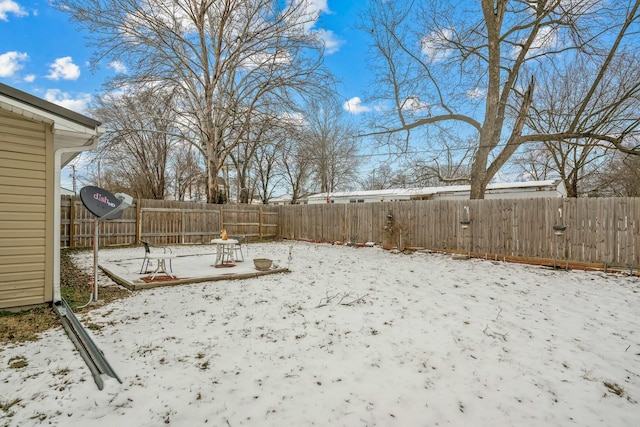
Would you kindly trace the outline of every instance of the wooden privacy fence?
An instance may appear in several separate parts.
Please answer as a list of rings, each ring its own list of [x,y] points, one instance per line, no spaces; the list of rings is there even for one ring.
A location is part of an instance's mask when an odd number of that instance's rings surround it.
[[[422,248],[496,259],[568,261],[614,268],[640,269],[640,198],[583,198],[578,199],[540,198],[532,199],[429,201],[280,206],[214,205],[174,201],[138,200],[124,212],[120,220],[99,222],[100,246],[130,245],[142,239],[155,244],[175,244],[206,243],[218,236],[223,226],[231,236],[246,236],[250,239],[281,238],[327,242],[377,243],[389,248]],[[63,196],[61,216],[61,247],[92,247],[95,218],[84,207],[79,199]],[[553,229],[555,225],[567,227],[562,235],[556,235]],[[463,228],[460,221],[469,221],[468,228]]]
[[[278,235],[277,222],[277,208],[265,206],[235,205],[218,205],[184,202],[141,199],[135,201],[133,205],[124,211],[120,219],[111,221],[99,221],[99,246],[112,246],[136,244],[142,239],[154,244],[184,244],[207,243],[220,235],[220,230],[224,227],[230,236],[244,236],[250,239],[274,238]],[[93,243],[93,232],[95,224],[95,218],[84,206],[78,198],[63,196],[61,203],[61,247],[91,247]]]
[[[279,237],[322,242],[346,242],[359,243],[370,242],[403,249],[414,247],[496,259],[529,260],[535,259],[588,264],[597,264],[601,267],[640,269],[640,198],[540,198],[528,199],[429,201],[410,201],[375,203],[279,206]],[[563,234],[556,235],[553,226],[567,226]],[[463,228],[462,221],[469,221],[467,228]]]

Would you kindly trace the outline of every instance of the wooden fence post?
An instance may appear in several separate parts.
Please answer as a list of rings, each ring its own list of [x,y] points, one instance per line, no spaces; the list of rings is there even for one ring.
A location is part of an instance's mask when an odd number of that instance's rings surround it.
[[[75,247],[75,229],[74,231],[75,226],[76,204],[76,197],[72,196],[70,199],[69,223],[69,245],[70,249]]]
[[[136,208],[136,226],[135,233],[136,235],[134,244],[138,244],[141,240],[141,226],[142,216],[141,218],[142,213],[141,208],[142,203],[141,198],[137,199]]]
[[[258,227],[259,239],[262,240],[263,230],[263,217],[262,212],[263,214],[262,207],[261,205],[259,208],[259,212]]]
[[[181,233],[180,231],[181,237],[181,243],[184,244],[185,242],[186,225],[185,222],[185,214],[183,210],[181,213]]]

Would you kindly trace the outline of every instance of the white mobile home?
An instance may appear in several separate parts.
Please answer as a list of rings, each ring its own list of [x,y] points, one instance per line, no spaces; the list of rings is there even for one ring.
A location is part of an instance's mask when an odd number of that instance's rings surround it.
[[[470,195],[470,185],[414,188],[356,191],[325,193],[314,194],[307,198],[309,204],[332,203],[354,203],[383,202],[409,200],[445,200],[468,199]],[[488,185],[485,194],[485,199],[526,198],[557,197],[566,197],[567,192],[562,180],[547,180],[512,183],[497,183]]]

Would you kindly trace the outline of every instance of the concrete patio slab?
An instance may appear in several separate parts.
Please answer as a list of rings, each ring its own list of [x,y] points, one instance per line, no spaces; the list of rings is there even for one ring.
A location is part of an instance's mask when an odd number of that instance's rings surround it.
[[[271,269],[264,271],[256,270],[252,258],[237,262],[232,266],[214,266],[215,255],[179,255],[171,258],[171,273],[174,277],[161,273],[154,276],[148,271],[140,274],[143,257],[117,260],[104,260],[99,262],[99,268],[110,278],[115,282],[131,290],[147,289],[151,288],[212,281],[244,279],[272,274],[289,272],[289,268],[282,268],[274,265]],[[152,264],[149,269],[151,271],[155,270],[157,261],[152,259]]]

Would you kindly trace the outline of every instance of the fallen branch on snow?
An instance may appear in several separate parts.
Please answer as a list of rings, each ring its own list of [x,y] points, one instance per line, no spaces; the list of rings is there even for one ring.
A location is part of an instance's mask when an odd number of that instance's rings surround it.
[[[349,306],[359,303],[364,301],[364,298],[368,296],[368,294],[358,297],[357,295],[355,298],[351,296],[351,293],[345,292],[339,292],[331,296],[327,291],[326,297],[322,298],[316,308],[324,307],[328,305],[339,298],[336,304],[340,305]]]
[[[507,337],[508,333],[503,334],[489,330],[488,325],[487,325],[483,331],[484,334],[493,338],[500,338],[504,341],[507,341]]]

